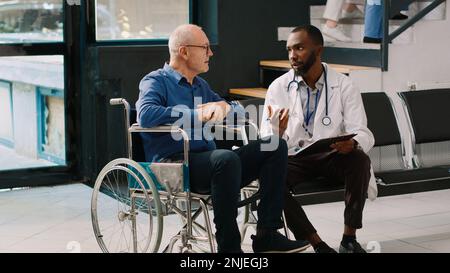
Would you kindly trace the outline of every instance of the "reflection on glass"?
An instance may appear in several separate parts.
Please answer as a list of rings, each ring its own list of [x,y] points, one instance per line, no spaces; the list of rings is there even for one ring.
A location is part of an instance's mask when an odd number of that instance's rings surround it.
[[[52,95],[51,93],[47,95],[41,94],[41,118],[40,122],[42,126],[42,138],[40,142],[40,157],[53,161],[64,162],[65,158],[65,133],[64,110],[64,101],[63,97]],[[56,89],[51,91],[57,91]]]
[[[13,43],[36,42],[55,42],[63,40],[63,0],[0,0],[0,43]]]
[[[13,140],[12,113],[13,113],[12,104],[11,88],[9,83],[0,81],[0,122],[1,126],[0,127],[0,142],[4,145],[11,146],[13,145],[12,140]]]
[[[167,39],[175,27],[181,24],[189,23],[189,0],[96,0],[96,36],[97,40],[120,40],[143,39]]]
[[[9,139],[11,143],[0,142],[0,171],[5,170],[31,168],[62,165],[66,164],[65,114],[64,95],[64,67],[63,56],[28,56],[24,57],[0,57],[0,81],[1,85],[0,92],[1,105],[7,105],[10,114],[9,120],[11,129],[2,131],[0,138]],[[3,99],[9,99],[9,103],[3,103]]]

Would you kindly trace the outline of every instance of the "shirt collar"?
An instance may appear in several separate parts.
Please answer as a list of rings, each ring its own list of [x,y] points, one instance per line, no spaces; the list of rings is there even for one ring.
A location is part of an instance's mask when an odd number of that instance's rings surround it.
[[[321,76],[320,76],[318,81],[316,82],[315,89],[311,91],[313,91],[319,89],[320,91],[324,84],[324,73],[322,72]],[[307,88],[308,86],[306,82],[305,81],[302,76],[299,76],[299,82],[300,86]]]
[[[187,81],[185,77],[180,73],[174,69],[167,63],[165,63],[163,68],[169,76],[175,83],[179,84],[183,81],[187,83]],[[193,86],[194,86],[198,85],[198,81],[197,77],[194,77],[193,82]]]

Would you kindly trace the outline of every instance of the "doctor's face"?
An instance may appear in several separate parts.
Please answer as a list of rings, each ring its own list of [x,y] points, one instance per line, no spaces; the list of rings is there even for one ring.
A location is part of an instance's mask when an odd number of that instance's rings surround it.
[[[303,31],[298,31],[300,32],[291,33],[288,38],[286,47],[288,52],[289,58],[290,63],[296,74],[302,76],[306,75],[315,62],[319,60],[320,61],[317,57],[318,52],[318,47],[308,36],[307,32]]]

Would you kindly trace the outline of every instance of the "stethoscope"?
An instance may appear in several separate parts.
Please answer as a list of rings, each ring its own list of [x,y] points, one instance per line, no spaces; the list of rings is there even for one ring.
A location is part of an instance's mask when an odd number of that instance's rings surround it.
[[[324,76],[325,98],[325,115],[322,119],[322,124],[325,126],[329,126],[332,122],[331,118],[329,117],[328,108],[328,92],[327,75],[327,71],[324,65],[322,64]],[[314,109],[310,114],[309,112],[310,96],[310,92],[308,87],[307,92],[308,90],[307,105],[308,105],[306,119],[305,117],[306,128],[309,124],[311,118],[316,111],[318,106],[318,101],[320,90],[319,90],[317,96],[316,94],[315,105]],[[295,77],[295,72],[294,75],[293,80],[290,81],[287,87],[287,91],[288,93],[291,88],[291,86],[296,86],[295,91],[299,91],[300,87],[300,85],[299,81],[297,81]],[[297,92],[296,96],[292,110],[295,110],[295,108],[297,101],[298,92]]]

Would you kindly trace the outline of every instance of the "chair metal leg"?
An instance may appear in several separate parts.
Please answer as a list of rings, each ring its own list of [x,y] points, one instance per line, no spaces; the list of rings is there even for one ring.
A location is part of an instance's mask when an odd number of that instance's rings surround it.
[[[244,217],[242,226],[240,231],[241,239],[241,243],[244,241],[247,230],[250,227],[252,227],[256,229],[257,220],[251,210],[251,204],[249,204],[244,207]],[[245,191],[243,192],[245,200],[246,199],[249,198],[250,195]]]
[[[290,239],[290,235],[289,230],[287,226],[285,214],[283,209],[282,214],[283,228],[287,239]]]
[[[172,237],[168,245],[164,248],[163,253],[169,253],[173,251],[173,248],[178,240],[181,240],[180,252],[187,253],[194,252],[191,244],[195,244],[199,242],[209,242],[209,249],[210,252],[215,254],[216,250],[214,243],[215,238],[212,231],[210,219],[208,212],[208,201],[203,199],[199,199],[195,201],[199,201],[200,208],[193,213],[188,210],[184,211],[178,207],[174,206],[171,209],[180,216],[183,223],[183,225],[181,229],[176,235]],[[195,220],[203,213],[205,222],[205,226],[202,225]],[[202,232],[208,234],[204,238],[202,235],[198,236],[194,235],[194,229],[198,232]],[[203,249],[200,245],[198,247],[203,251],[204,247]],[[205,247],[205,252],[209,250]],[[187,207],[190,207],[190,204],[187,204]]]
[[[214,238],[212,231],[211,224],[206,201],[202,199],[200,201],[200,205],[203,211],[205,219],[205,224],[207,231],[209,241],[211,252],[211,253],[215,253]]]

